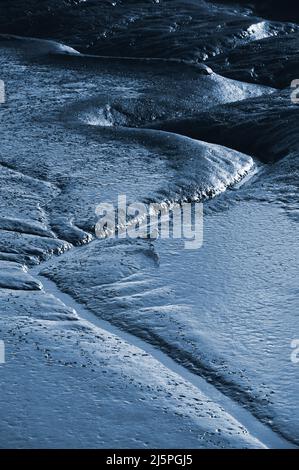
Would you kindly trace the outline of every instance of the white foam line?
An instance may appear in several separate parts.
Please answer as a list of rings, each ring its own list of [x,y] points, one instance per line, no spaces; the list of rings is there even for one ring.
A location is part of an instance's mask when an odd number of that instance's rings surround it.
[[[192,384],[213,401],[219,405],[242,425],[247,429],[250,434],[261,442],[267,449],[289,449],[296,448],[296,446],[282,438],[252,415],[250,412],[221,392],[214,386],[201,377],[191,372],[177,363],[166,354],[157,348],[137,337],[120,329],[106,321],[101,319],[78,303],[69,295],[60,291],[56,284],[43,276],[36,274],[36,276],[43,284],[44,290],[61,300],[65,305],[74,309],[80,317],[94,328],[99,328],[104,331],[120,338],[150,355],[171,371]]]

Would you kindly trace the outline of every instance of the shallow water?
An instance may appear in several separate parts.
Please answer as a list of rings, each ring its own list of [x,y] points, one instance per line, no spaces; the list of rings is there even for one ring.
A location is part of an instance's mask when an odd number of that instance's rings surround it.
[[[2,311],[0,336],[9,344],[9,361],[1,367],[3,396],[9,396],[8,411],[3,412],[0,431],[0,447],[73,447],[154,447],[252,447],[299,444],[298,385],[298,366],[291,362],[291,341],[298,336],[298,104],[292,103],[288,80],[296,77],[298,25],[276,13],[271,20],[265,10],[199,1],[127,2],[90,2],[29,2],[1,3],[0,38],[0,78],[5,82],[7,102],[0,106],[1,129],[0,286]],[[204,244],[199,250],[185,250],[183,240],[100,240],[95,238],[96,206],[102,202],[116,203],[119,194],[125,194],[129,202],[155,202],[165,207],[188,201],[204,202]],[[30,412],[23,414],[20,382],[16,388],[14,378],[29,363],[28,377],[22,376]],[[153,432],[162,413],[166,415],[159,443]],[[253,433],[255,419],[268,429],[270,434]],[[230,401],[221,400],[201,384],[207,383]],[[75,400],[77,415],[72,418],[72,407],[65,408],[65,400]],[[97,320],[117,328],[114,335],[100,325]],[[50,398],[39,404],[36,397],[47,390]],[[193,388],[190,371],[203,380]],[[54,405],[54,419],[44,425]],[[81,433],[65,432],[71,425]],[[61,433],[52,432],[58,422]],[[143,347],[148,343],[149,351],[144,355]],[[119,416],[126,416],[119,427]],[[238,404],[234,413],[230,403]],[[152,347],[163,355],[150,352]],[[51,383],[46,378],[50,369]]]

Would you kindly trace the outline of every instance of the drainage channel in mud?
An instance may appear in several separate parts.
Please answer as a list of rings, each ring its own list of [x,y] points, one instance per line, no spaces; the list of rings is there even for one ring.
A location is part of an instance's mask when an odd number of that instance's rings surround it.
[[[69,295],[60,291],[56,284],[43,276],[39,274],[40,267],[35,267],[29,272],[42,282],[45,291],[51,294],[60,300],[67,306],[73,308],[82,319],[93,325],[93,328],[97,327],[120,338],[130,344],[140,349],[154,358],[162,365],[196,387],[210,399],[221,406],[221,407],[247,429],[250,434],[256,438],[267,448],[283,449],[290,448],[296,448],[296,446],[281,437],[256,418],[247,410],[231,399],[201,377],[191,372],[177,363],[162,351],[139,338],[116,327],[108,322],[97,317],[77,302]]]

